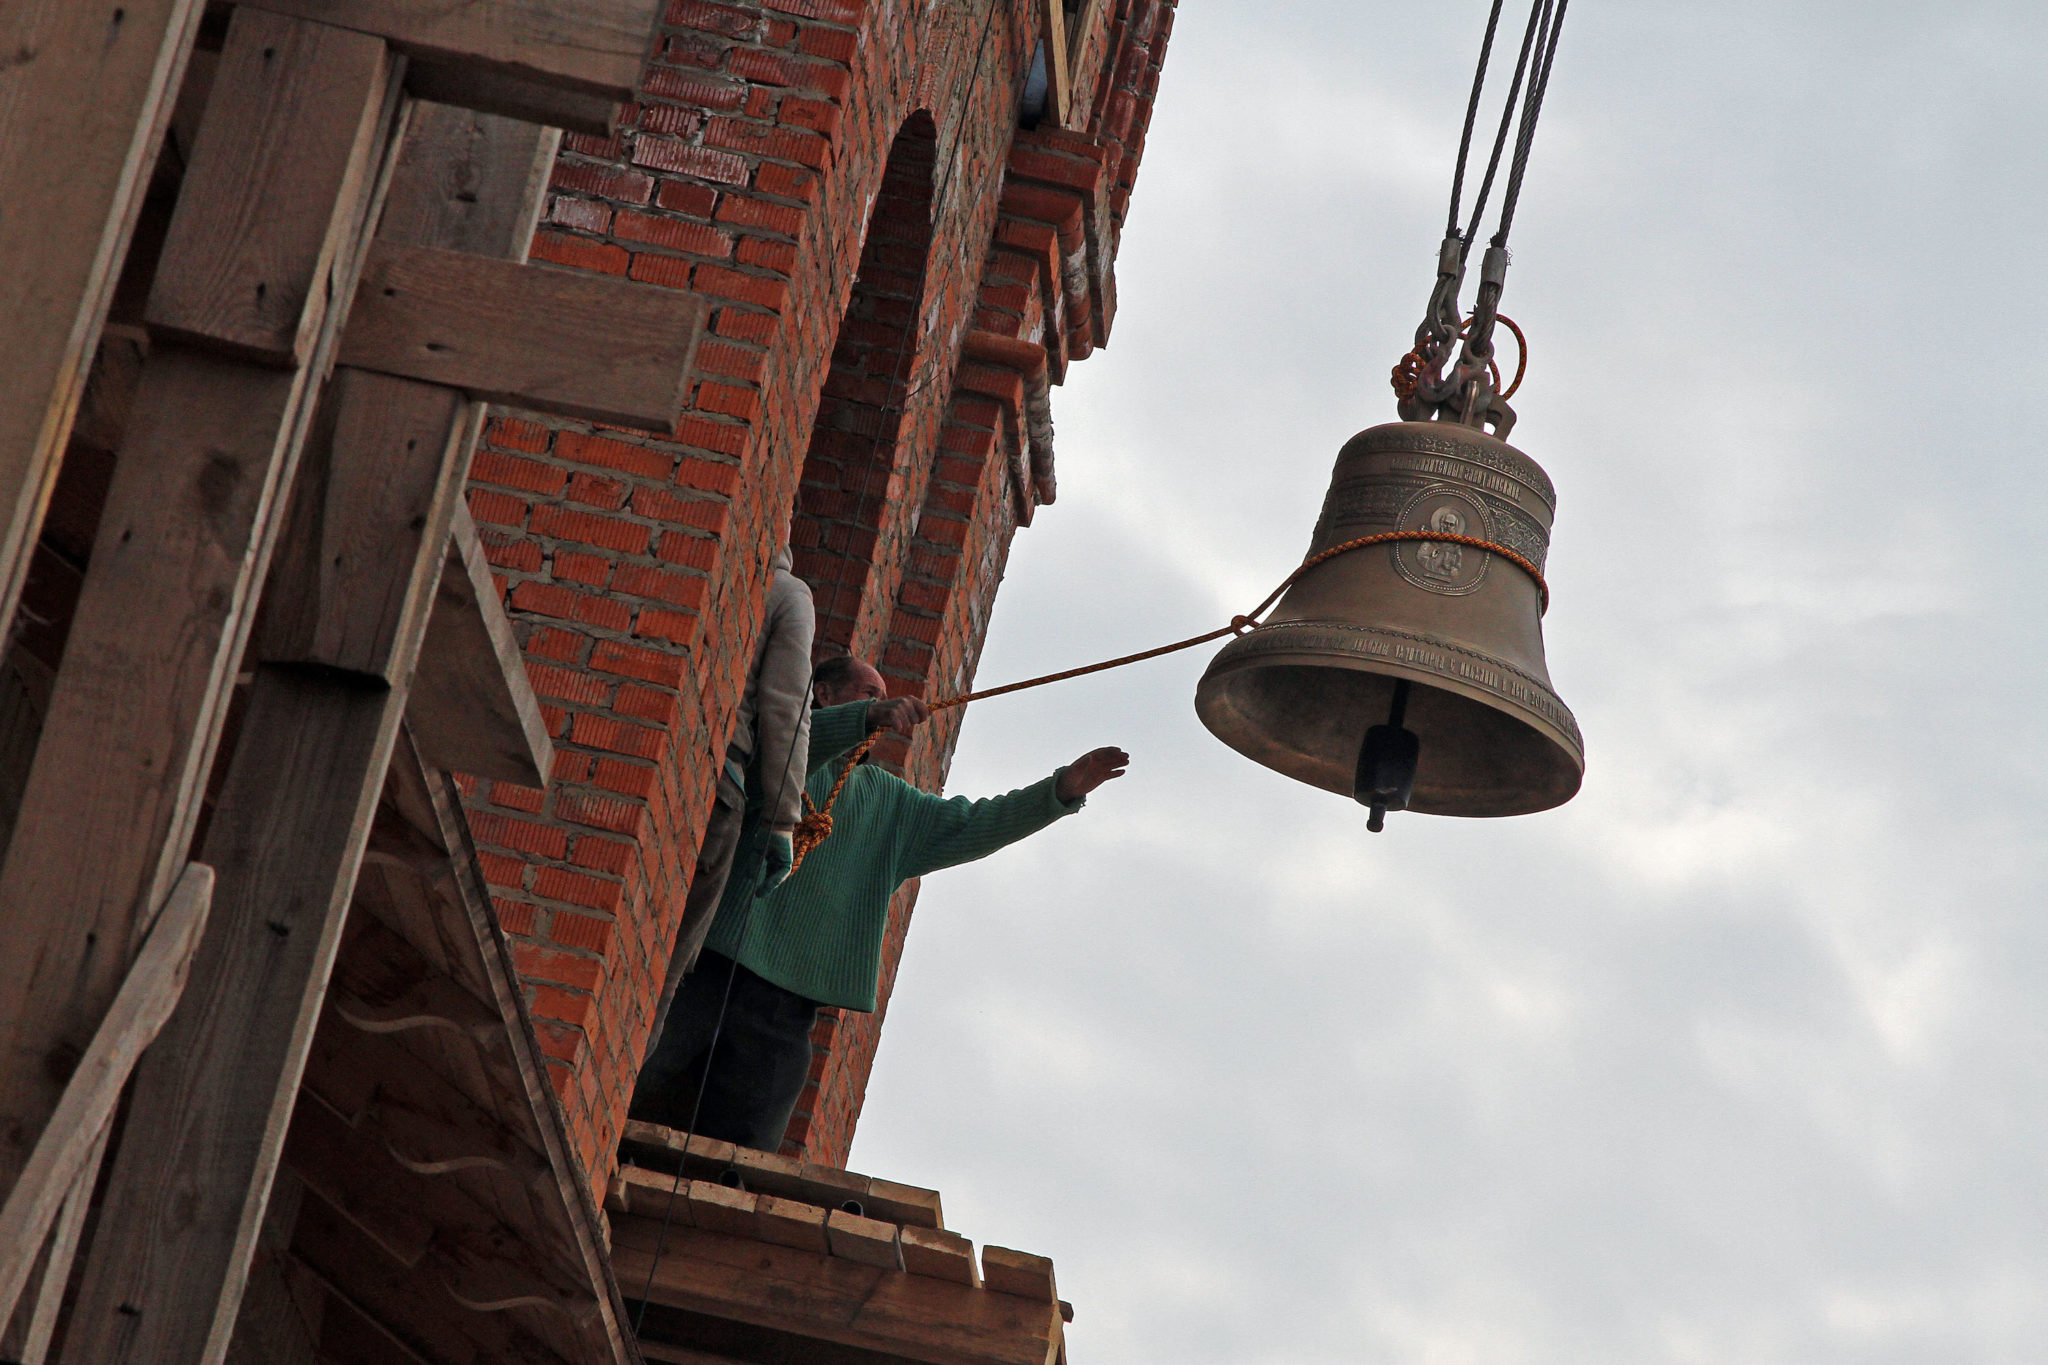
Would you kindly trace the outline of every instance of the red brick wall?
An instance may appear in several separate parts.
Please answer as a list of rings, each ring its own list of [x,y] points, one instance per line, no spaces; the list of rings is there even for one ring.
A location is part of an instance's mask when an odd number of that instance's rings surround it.
[[[559,750],[547,793],[496,782],[467,783],[472,822],[576,1142],[595,1182],[604,1180],[665,967],[665,959],[758,624],[769,553],[792,511],[799,569],[818,591],[822,638],[880,659],[894,690],[939,695],[968,685],[1012,533],[1053,490],[1045,387],[1105,338],[1115,302],[1111,264],[1172,15],[1172,0],[1094,0],[1079,46],[1073,132],[1017,133],[1016,100],[1037,35],[1035,4],[962,0],[777,0],[742,5],[673,0],[642,93],[614,138],[566,137],[533,259],[699,292],[713,305],[682,419],[673,431],[643,432],[500,414],[472,467],[470,496]],[[855,1124],[882,1016],[821,1018],[816,1082],[791,1130],[792,1143],[818,1160],[842,1160]],[[949,717],[892,760],[924,785],[942,784],[958,721]],[[911,887],[896,902],[883,1000],[915,895]]]

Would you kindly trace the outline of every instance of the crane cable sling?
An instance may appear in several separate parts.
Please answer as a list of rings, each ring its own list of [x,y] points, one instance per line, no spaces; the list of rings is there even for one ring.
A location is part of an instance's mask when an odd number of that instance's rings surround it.
[[[1377,545],[1416,542],[1456,545],[1499,556],[1526,574],[1539,589],[1540,611],[1547,612],[1550,590],[1539,568],[1530,559],[1494,541],[1440,531],[1404,530],[1378,533],[1349,540],[1319,552],[1297,567],[1250,612],[1233,617],[1227,625],[1183,640],[1115,658],[988,689],[934,700],[926,705],[934,713],[982,700],[1109,670],[1192,648],[1231,635],[1245,635],[1261,625],[1260,618],[1307,572],[1340,555]],[[803,798],[804,814],[792,834],[793,853],[792,874],[808,854],[833,833],[833,810],[854,770],[888,731],[879,729],[869,734],[848,756],[823,804],[814,807],[807,793]]]
[[[1499,227],[1489,244],[1506,249],[1569,0],[1534,0],[1484,172],[1468,221],[1461,230],[1459,216],[1476,123],[1504,0],[1494,0],[1488,15],[1461,132],[1447,216],[1447,235],[1469,245],[1475,241],[1512,131],[1515,136]],[[1419,336],[1417,343],[1393,368],[1392,388],[1403,402],[1413,395],[1427,363]],[[1494,319],[1508,326],[1518,341],[1520,358],[1515,379],[1499,395],[1506,401],[1519,389],[1527,361],[1527,340],[1521,329],[1503,314]],[[1500,369],[1491,357],[1489,336],[1487,361],[1496,390],[1500,390]],[[1471,320],[1467,319],[1456,337],[1468,336]],[[1521,117],[1515,120],[1519,100]]]

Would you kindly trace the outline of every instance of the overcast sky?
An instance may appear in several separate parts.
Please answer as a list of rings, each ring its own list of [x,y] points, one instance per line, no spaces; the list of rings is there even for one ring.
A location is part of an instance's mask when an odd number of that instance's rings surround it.
[[[1133,771],[1046,835],[926,884],[851,1164],[943,1190],[952,1227],[1056,1258],[1076,1365],[1933,1365],[2048,1360],[2048,858],[2044,858],[2044,293],[2048,12],[2027,4],[1577,2],[1569,18],[1516,232],[1505,308],[1535,348],[1515,438],[1559,486],[1547,640],[1552,677],[1584,728],[1590,761],[1582,795],[1559,811],[1500,822],[1396,816],[1374,837],[1357,807],[1254,766],[1207,735],[1190,704],[1208,650],[974,708],[950,788],[977,795],[1022,784],[1099,742],[1129,747]],[[1338,445],[1394,413],[1386,379],[1425,303],[1483,0],[1183,0],[1120,259],[1115,339],[1055,394],[1060,500],[1019,536],[979,677],[988,685],[1194,633],[1249,607],[1303,555]]]

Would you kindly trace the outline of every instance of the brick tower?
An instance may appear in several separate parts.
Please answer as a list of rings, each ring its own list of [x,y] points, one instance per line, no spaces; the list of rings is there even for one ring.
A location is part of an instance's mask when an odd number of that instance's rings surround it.
[[[818,605],[820,644],[877,659],[894,693],[940,697],[970,685],[1012,536],[1055,496],[1050,387],[1106,340],[1116,305],[1113,266],[1173,14],[1173,0],[671,0],[636,103],[612,138],[565,137],[532,259],[694,292],[711,310],[680,423],[661,432],[502,413],[491,421],[470,472],[469,503],[502,586],[557,755],[547,792],[502,781],[466,781],[471,826],[579,1155],[596,1190],[607,1177],[723,751],[755,641],[770,555],[784,520]],[[884,1017],[826,1010],[817,1024],[814,1072],[784,1149],[830,1165],[845,1161]],[[960,722],[950,711],[882,759],[928,790],[942,787]],[[881,986],[884,1011],[916,894],[914,882],[893,904]]]

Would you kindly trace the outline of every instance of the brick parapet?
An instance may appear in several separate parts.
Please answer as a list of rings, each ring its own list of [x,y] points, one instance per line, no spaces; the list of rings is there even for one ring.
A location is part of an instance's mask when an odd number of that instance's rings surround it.
[[[1080,311],[1092,346],[1107,328],[1115,226],[1164,37],[1162,0],[1111,0],[1082,44],[1091,131],[1017,135],[1013,107],[1035,32],[1031,6],[903,5],[858,0],[672,1],[641,94],[612,138],[565,138],[532,259],[700,293],[711,306],[681,421],[653,432],[497,413],[471,467],[470,498],[558,752],[546,793],[502,782],[464,781],[473,829],[577,1146],[595,1185],[603,1181],[665,969],[665,958],[759,625],[769,555],[793,510],[800,563],[837,638],[885,662],[894,690],[955,689],[969,680],[1010,536],[1035,503],[1030,423],[957,375],[964,336],[999,314],[1003,336],[1027,337],[1051,316],[1062,373]],[[819,1084],[799,1126],[809,1152],[844,1155],[880,1025],[881,1015],[822,1021]],[[1088,201],[1078,240],[1055,223],[1044,269],[1003,236],[1047,189]],[[941,786],[959,721],[953,716],[894,758],[921,783]],[[887,986],[916,895],[911,888],[892,910]],[[850,486],[825,486],[835,439],[856,467]]]

